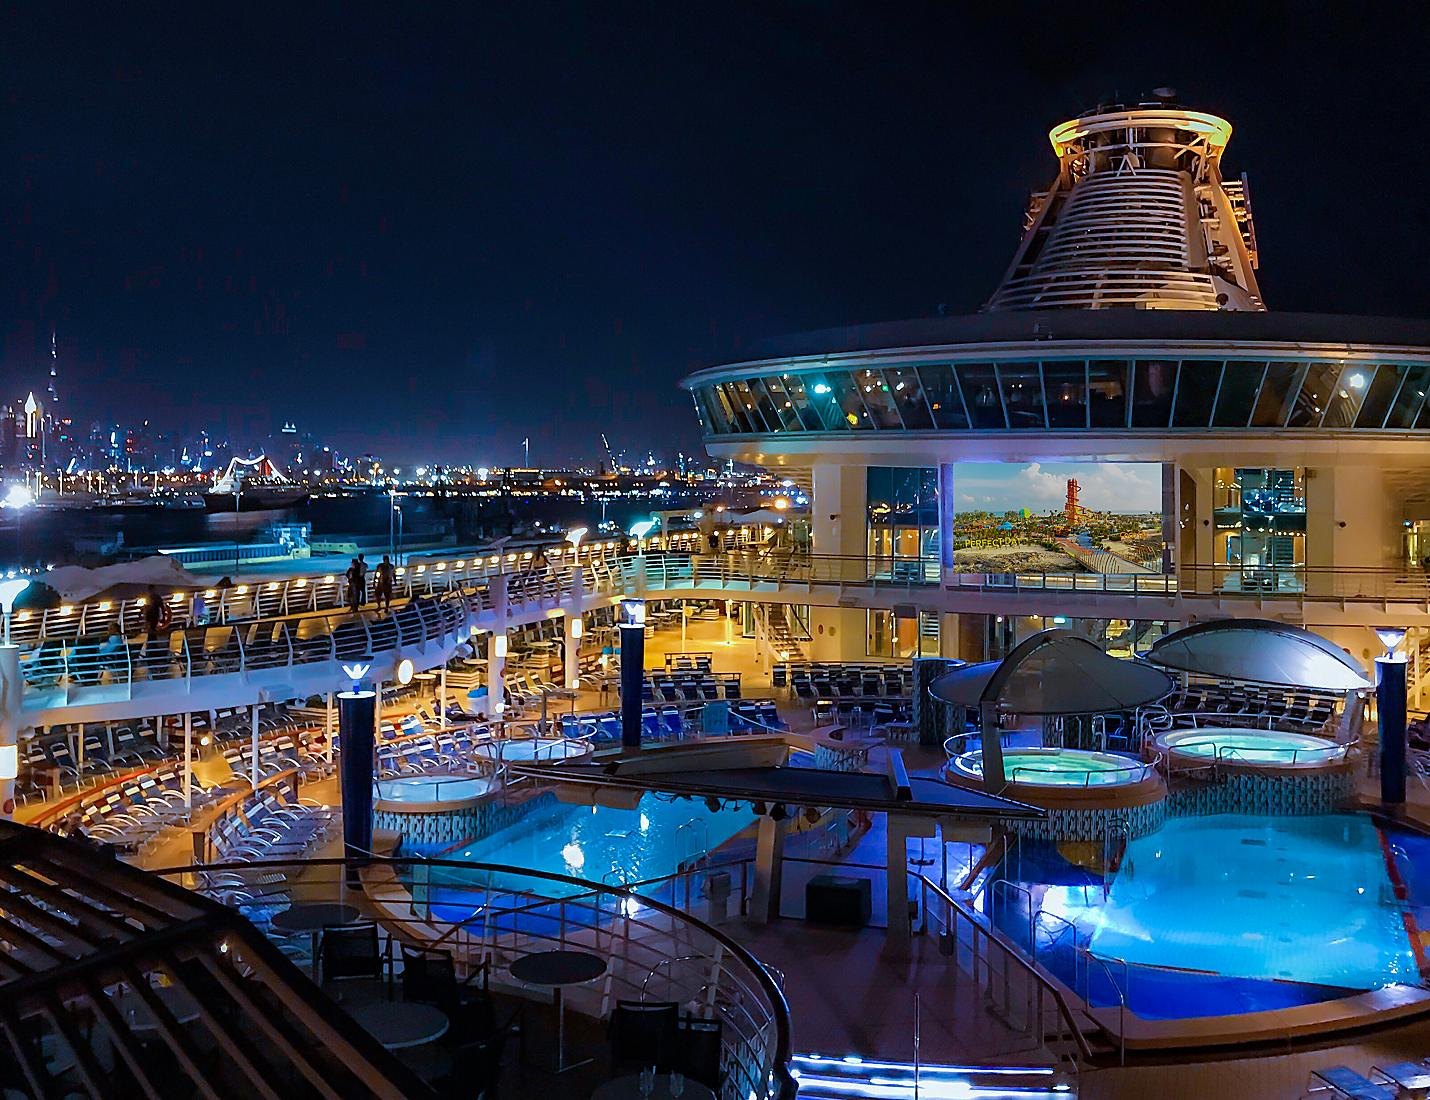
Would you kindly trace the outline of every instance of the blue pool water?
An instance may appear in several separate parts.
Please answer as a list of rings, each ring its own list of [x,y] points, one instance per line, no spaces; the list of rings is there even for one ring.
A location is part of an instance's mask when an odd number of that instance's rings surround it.
[[[1419,983],[1420,975],[1406,923],[1406,903],[1396,897],[1377,824],[1366,815],[1337,814],[1306,817],[1227,815],[1170,819],[1159,832],[1130,843],[1106,889],[1099,874],[1074,867],[1051,846],[1024,851],[1016,879],[1029,887],[1036,909],[1039,959],[1071,983],[1077,977],[1072,940],[1103,958],[1126,960],[1130,967],[1111,966],[1132,1010],[1144,1016],[1167,1018],[1237,1013],[1313,1002],[1398,982]],[[998,924],[1021,941],[1027,941],[1027,906],[1005,894]],[[1091,991],[1097,1004],[1116,997],[1109,977],[1094,966]]]
[[[448,858],[505,864],[581,878],[593,882],[637,882],[674,874],[681,861],[713,851],[756,820],[749,808],[711,811],[699,800],[666,801],[647,794],[635,810],[627,810],[551,803],[486,838],[467,844],[448,854]]]

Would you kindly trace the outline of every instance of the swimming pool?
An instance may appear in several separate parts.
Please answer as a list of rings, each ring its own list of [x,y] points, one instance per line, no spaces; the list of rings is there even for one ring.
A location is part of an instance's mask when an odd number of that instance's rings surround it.
[[[567,805],[552,801],[507,827],[449,853],[448,858],[503,864],[571,876],[595,882],[638,882],[673,874],[681,863],[716,849],[756,820],[750,808],[710,810],[699,800],[664,800],[647,794],[635,810]]]
[[[1171,731],[1158,737],[1157,745],[1171,759],[1182,757],[1199,764],[1217,762],[1248,766],[1263,765],[1280,767],[1297,766],[1317,766],[1341,761],[1347,747],[1317,736],[1285,731],[1237,727],[1207,728]]]
[[[1093,876],[1042,874],[1043,884],[1034,884],[1026,867],[1021,874],[1040,910],[1040,958],[1061,937],[1067,921],[1076,929],[1080,946],[1109,961],[1120,984],[1125,960],[1132,973],[1126,979],[1129,1008],[1143,1016],[1167,1018],[1223,1014],[1325,1000],[1353,991],[1421,981],[1408,920],[1392,884],[1380,831],[1369,816],[1353,814],[1284,817],[1229,814],[1171,819],[1158,833],[1131,841],[1106,892]],[[1065,942],[1060,971],[1073,966]]]
[[[1078,787],[1123,785],[1137,783],[1147,776],[1152,766],[1116,754],[1085,750],[1054,748],[1016,748],[1003,751],[1004,774],[1011,783],[1039,786]],[[981,749],[954,756],[951,762],[955,770],[967,779],[982,780],[983,774]]]

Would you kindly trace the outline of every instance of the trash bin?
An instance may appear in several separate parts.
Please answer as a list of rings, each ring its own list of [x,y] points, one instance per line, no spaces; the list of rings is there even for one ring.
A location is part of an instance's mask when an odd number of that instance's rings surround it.
[[[716,926],[723,924],[728,918],[728,905],[732,890],[730,873],[726,871],[715,871],[706,876],[701,892],[705,902],[705,919],[708,924]]]

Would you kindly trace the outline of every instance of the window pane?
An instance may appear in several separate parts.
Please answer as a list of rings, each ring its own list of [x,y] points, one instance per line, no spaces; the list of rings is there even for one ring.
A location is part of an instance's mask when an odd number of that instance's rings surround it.
[[[1425,406],[1427,390],[1430,390],[1430,366],[1411,367],[1405,381],[1395,399],[1386,423],[1387,428],[1406,429],[1413,427],[1421,410]]]
[[[809,392],[810,379],[800,375],[791,375],[785,379],[786,392],[792,402],[803,428],[810,431],[819,431],[823,429],[823,422]]]
[[[1343,368],[1332,392],[1323,423],[1324,428],[1346,428],[1353,425],[1367,391],[1374,368],[1356,364]]]
[[[1131,427],[1166,427],[1169,423],[1172,400],[1175,387],[1178,365],[1176,361],[1138,361],[1135,366]]]
[[[746,380],[741,379],[729,384],[733,389],[735,399],[743,411],[752,431],[758,433],[764,433],[772,430],[766,423],[761,413],[755,404],[755,399]]]
[[[724,396],[731,413],[732,421],[735,425],[738,432],[748,434],[755,433],[764,430],[754,426],[751,410],[746,408],[747,402],[742,396],[736,383],[730,382],[720,383],[721,392]]]
[[[913,368],[887,369],[883,372],[886,385],[896,405],[904,427],[912,430],[933,428],[933,423],[923,392],[923,387],[918,370]]]
[[[754,401],[758,412],[771,432],[782,431],[785,425],[782,417],[774,402],[769,395],[763,380],[759,378],[751,378],[747,383],[749,390]]]
[[[1376,367],[1374,377],[1367,387],[1365,400],[1356,419],[1356,425],[1360,428],[1381,428],[1395,396],[1407,372],[1407,367],[1387,365]]]
[[[981,429],[1006,429],[1008,425],[1005,419],[994,370],[990,364],[958,364],[957,370],[962,390],[970,407],[969,411],[974,427]]]
[[[1129,362],[1122,361],[1091,361],[1088,366],[1089,410],[1092,427],[1126,427]]]
[[[695,387],[694,393],[708,432],[715,434],[725,434],[731,431],[719,407],[718,399],[710,386]]]
[[[834,384],[836,371],[825,374],[813,375],[805,379],[811,405],[817,411],[823,422],[824,429],[829,431],[848,430],[850,426],[840,405],[839,393]]]
[[[958,388],[952,367],[948,365],[936,365],[917,368],[931,412],[937,428],[955,430],[967,429],[969,425],[962,397]]]
[[[1044,362],[1042,366],[1044,387],[1047,404],[1048,425],[1053,428],[1085,428],[1087,424],[1087,403],[1086,366],[1083,361],[1064,361],[1060,362]]]
[[[1205,428],[1209,425],[1218,387],[1222,380],[1223,364],[1217,361],[1187,360],[1181,364],[1173,421],[1174,426],[1180,428]]]
[[[828,380],[833,389],[846,423],[850,428],[857,430],[873,430],[873,422],[863,401],[859,387],[848,371],[838,371],[828,374]]]
[[[1047,426],[1043,401],[1041,376],[1038,363],[1011,363],[998,366],[997,373],[1001,384],[1006,413],[1010,428],[1029,428],[1042,429]]]
[[[1246,427],[1266,368],[1265,362],[1228,361],[1225,366],[1213,421],[1214,427]]]
[[[1330,363],[1313,363],[1308,366],[1305,380],[1295,400],[1289,424],[1293,427],[1318,427],[1331,397],[1340,372],[1339,365]]]
[[[1293,401],[1301,380],[1303,366],[1298,363],[1272,362],[1268,364],[1266,376],[1252,416],[1251,427],[1283,427],[1291,411]]]
[[[865,406],[875,427],[887,430],[900,430],[903,426],[894,405],[893,399],[880,371],[871,369],[863,369],[854,371],[853,377],[861,392]]]

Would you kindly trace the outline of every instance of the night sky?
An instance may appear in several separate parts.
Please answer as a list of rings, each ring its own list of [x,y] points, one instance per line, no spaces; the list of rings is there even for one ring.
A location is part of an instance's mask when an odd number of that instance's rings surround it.
[[[699,431],[679,376],[779,332],[976,309],[998,281],[1017,241],[1025,195],[1053,176],[1048,126],[1107,97],[1173,85],[1186,103],[1227,115],[1235,127],[1226,168],[1249,171],[1262,256],[1261,285],[1271,309],[1425,315],[1430,155],[1425,140],[1427,22],[1416,5],[1203,5],[508,4],[6,6],[0,32],[4,111],[1,398],[43,386],[51,325],[59,327],[62,401],[81,419],[150,417],[179,430],[210,424],[260,438],[288,417],[354,451],[370,448],[400,460],[511,463],[529,434],[534,462],[595,457],[603,428],[616,448],[696,449]]]

